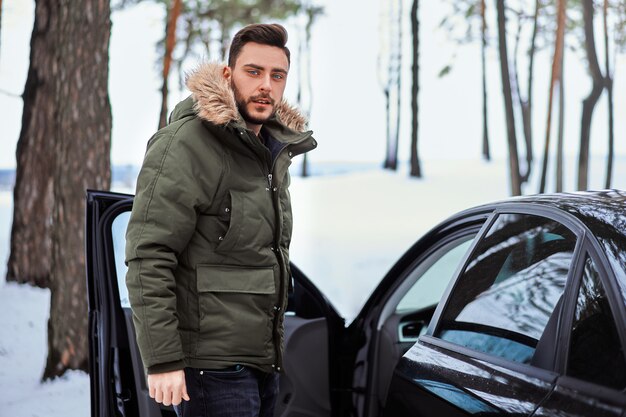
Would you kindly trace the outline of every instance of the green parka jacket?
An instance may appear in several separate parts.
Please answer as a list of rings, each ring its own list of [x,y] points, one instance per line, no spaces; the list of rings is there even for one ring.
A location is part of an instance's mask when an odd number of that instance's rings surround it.
[[[129,267],[126,279],[141,356],[148,373],[164,372],[189,367],[217,369],[241,363],[264,371],[280,370],[282,362],[283,322],[290,280],[289,253],[292,225],[288,169],[292,157],[317,147],[310,131],[303,131],[306,123],[303,117],[284,102],[277,107],[276,116],[264,124],[280,150],[274,158],[253,132],[247,129],[237,109],[232,91],[218,64],[203,64],[188,77],[187,85],[192,94],[175,108],[167,126],[156,133],[149,142],[137,183],[137,190],[127,231],[126,260]]]

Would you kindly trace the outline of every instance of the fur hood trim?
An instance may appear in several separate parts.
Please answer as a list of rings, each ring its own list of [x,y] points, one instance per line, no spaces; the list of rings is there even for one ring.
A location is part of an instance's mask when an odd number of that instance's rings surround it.
[[[214,63],[205,63],[200,65],[194,70],[187,74],[186,85],[191,92],[194,103],[194,109],[200,118],[217,125],[225,125],[232,122],[244,122],[237,109],[233,92],[229,84],[223,76],[224,64]],[[276,109],[276,115],[279,121],[287,127],[298,132],[304,131],[307,125],[307,121],[302,114],[283,99]]]

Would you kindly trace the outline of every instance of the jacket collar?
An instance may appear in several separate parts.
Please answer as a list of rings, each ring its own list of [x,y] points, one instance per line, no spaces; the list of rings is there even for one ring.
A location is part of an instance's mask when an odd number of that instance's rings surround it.
[[[233,92],[228,82],[223,76],[224,65],[216,63],[203,63],[188,74],[186,84],[192,95],[195,111],[200,118],[216,125],[226,125],[232,123],[238,123],[243,124],[244,122],[237,108]],[[280,124],[296,132],[302,132],[306,130],[307,121],[303,115],[283,99],[277,107],[275,116]]]

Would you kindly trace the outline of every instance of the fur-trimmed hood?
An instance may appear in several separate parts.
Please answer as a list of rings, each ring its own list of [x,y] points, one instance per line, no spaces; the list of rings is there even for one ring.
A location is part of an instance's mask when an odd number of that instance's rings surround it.
[[[214,63],[203,63],[187,75],[186,85],[191,92],[196,114],[202,119],[217,125],[225,125],[232,122],[244,122],[237,108],[233,92],[228,82],[223,76],[224,64]],[[276,117],[285,126],[297,132],[303,132],[307,126],[307,120],[298,110],[291,106],[283,99],[276,109]]]

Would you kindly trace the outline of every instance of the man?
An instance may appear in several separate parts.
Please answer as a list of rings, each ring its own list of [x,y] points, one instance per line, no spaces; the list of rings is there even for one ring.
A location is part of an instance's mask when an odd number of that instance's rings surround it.
[[[188,76],[187,85],[192,95],[176,106],[166,127],[158,131],[149,143],[137,184],[137,191],[127,233],[127,282],[139,348],[147,371],[150,396],[163,405],[173,404],[179,416],[271,416],[278,389],[278,377],[282,364],[283,323],[290,280],[289,254],[292,220],[288,190],[290,158],[317,147],[310,131],[304,132],[305,119],[282,100],[290,64],[286,30],[278,24],[258,24],[245,27],[234,36],[230,49],[228,66],[205,63]]]

